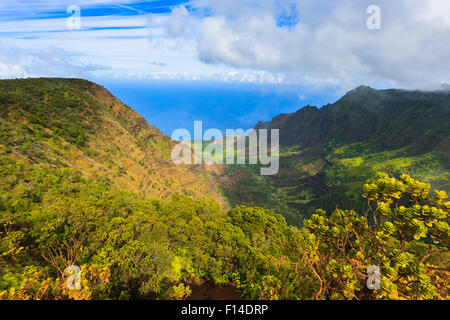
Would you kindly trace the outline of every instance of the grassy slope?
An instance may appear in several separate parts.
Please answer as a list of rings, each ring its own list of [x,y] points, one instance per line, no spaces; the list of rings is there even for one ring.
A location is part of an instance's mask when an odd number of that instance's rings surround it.
[[[0,157],[3,163],[18,162],[33,166],[66,167],[73,168],[85,176],[109,180],[118,189],[132,192],[146,198],[168,198],[173,194],[187,195],[197,198],[208,198],[224,203],[221,196],[217,194],[216,180],[221,185],[220,189],[231,205],[240,204],[257,205],[268,208],[285,215],[289,222],[297,224],[315,208],[322,207],[331,210],[337,204],[342,207],[361,207],[360,193],[363,182],[377,171],[384,171],[396,175],[407,173],[418,179],[432,183],[433,187],[449,190],[449,122],[441,120],[449,118],[449,95],[395,90],[377,91],[363,86],[349,93],[336,103],[322,108],[306,107],[293,114],[279,116],[270,122],[258,124],[257,128],[280,128],[282,149],[280,171],[276,177],[260,177],[258,166],[203,167],[199,166],[173,166],[170,160],[171,141],[130,108],[124,105],[103,88],[87,81],[70,79],[26,79],[0,81]]]
[[[236,208],[228,212],[222,211],[217,203],[205,200],[195,201],[186,197],[174,197],[173,201],[149,200],[142,198],[165,197],[178,193],[189,193],[194,197],[219,198],[210,186],[212,173],[232,187],[246,180],[247,173],[232,167],[229,175],[224,177],[223,167],[207,166],[208,174],[203,167],[174,167],[169,160],[170,141],[128,107],[123,105],[102,88],[87,81],[52,79],[0,81],[0,298],[29,298],[66,299],[72,294],[56,288],[63,283],[55,266],[44,259],[53,244],[64,250],[64,242],[72,238],[78,257],[73,261],[85,268],[83,287],[88,298],[107,299],[180,298],[180,284],[194,285],[200,281],[211,281],[214,285],[233,284],[245,297],[265,299],[276,297],[281,288],[290,288],[299,263],[291,263],[285,259],[298,248],[299,230],[287,225],[284,218],[259,208]],[[320,184],[320,174],[333,167],[332,161],[354,168],[367,161],[352,153],[353,144],[346,144],[319,158],[314,148],[284,147],[281,174],[273,180],[257,176],[256,166],[248,168],[254,181],[240,194],[250,196],[253,204],[259,201],[281,206],[280,211],[294,210],[287,200],[310,204],[311,193],[295,191],[307,185],[316,190]],[[301,282],[296,292],[286,294],[286,298],[311,298],[317,289],[313,275],[300,268]],[[109,272],[108,281],[102,280]],[[304,177],[300,186],[298,177]],[[106,270],[98,277],[99,270]]]
[[[61,275],[56,269],[66,269],[65,263],[74,263],[87,268],[106,268],[110,274],[108,284],[102,285],[92,284],[94,298],[173,298],[180,282],[191,284],[207,281],[220,285],[232,282],[248,297],[258,297],[265,275],[280,273],[276,261],[288,253],[286,243],[267,246],[261,244],[261,234],[267,234],[276,238],[289,236],[291,229],[282,217],[258,208],[237,209],[227,212],[222,210],[226,204],[215,189],[216,185],[205,166],[174,166],[169,158],[172,142],[128,107],[122,104],[103,88],[87,81],[71,79],[0,80],[0,298],[27,299],[40,296],[40,286],[46,290],[50,280],[58,285]],[[44,258],[50,255],[52,246],[56,246],[65,253],[67,241],[73,241],[72,247],[77,254],[77,258],[51,263]],[[66,293],[49,288],[44,299],[67,299]],[[284,276],[292,271],[288,264]]]
[[[72,79],[27,79],[25,80],[8,80],[0,81],[0,158],[4,161],[20,162],[32,166],[68,167],[73,168],[87,177],[95,177],[109,180],[120,190],[132,192],[146,198],[168,198],[175,194],[192,196],[194,198],[209,198],[224,203],[216,191],[215,183],[203,168],[192,166],[174,166],[170,160],[172,142],[156,128],[150,125],[131,108],[123,104],[104,88],[88,81]]]

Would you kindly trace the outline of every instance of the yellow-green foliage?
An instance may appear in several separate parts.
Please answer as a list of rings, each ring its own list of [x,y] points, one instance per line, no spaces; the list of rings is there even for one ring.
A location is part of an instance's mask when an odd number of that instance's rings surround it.
[[[232,285],[247,299],[360,299],[364,298],[413,299],[448,298],[448,272],[440,270],[449,266],[447,250],[449,239],[448,214],[450,205],[444,191],[430,192],[430,186],[403,174],[400,181],[383,174],[363,184],[379,167],[397,175],[410,172],[442,185],[449,184],[442,153],[432,151],[417,156],[403,148],[392,151],[380,151],[379,147],[360,142],[341,147],[332,154],[322,156],[322,151],[294,146],[285,150],[280,175],[269,179],[257,175],[258,167],[253,168],[247,181],[239,170],[231,172],[225,181],[241,183],[237,202],[268,204],[290,218],[291,224],[300,221],[291,206],[304,209],[311,203],[337,208],[330,216],[320,209],[307,220],[301,229],[288,225],[283,217],[261,208],[241,206],[225,211],[210,174],[202,167],[174,166],[167,160],[171,142],[130,108],[122,104],[103,88],[86,81],[65,79],[0,81],[0,299],[186,299],[192,292],[195,281]],[[381,268],[381,290],[366,290],[367,269],[372,264]],[[66,268],[73,264],[81,266],[81,289],[68,290]],[[340,209],[344,199],[359,203],[362,185],[366,211]],[[330,140],[329,147],[333,150],[334,142]]]
[[[364,185],[363,197],[367,199],[367,211],[360,215],[353,211],[337,209],[328,218],[325,211],[319,210],[309,220],[305,221],[305,226],[308,231],[304,237],[309,245],[299,249],[315,276],[319,286],[315,297],[319,299],[365,299],[369,298],[384,299],[426,299],[447,298],[447,291],[437,290],[430,276],[435,270],[425,263],[434,255],[442,255],[447,252],[450,239],[450,229],[447,221],[450,210],[450,202],[446,202],[447,194],[441,190],[429,195],[430,185],[417,181],[403,174],[400,181],[380,172],[377,179]],[[381,271],[381,288],[372,291],[365,288],[367,280],[367,269],[372,265],[379,267]],[[416,251],[417,245],[414,241],[421,240],[426,244],[426,251],[421,253]]]
[[[156,128],[148,124],[146,120],[129,107],[123,104],[104,88],[88,81],[72,79],[21,79],[19,80],[0,80],[0,156],[20,162],[53,167],[71,167],[86,177],[101,175],[108,176],[114,186],[121,190],[135,193],[147,198],[169,198],[173,195],[187,191],[194,198],[207,197],[214,200],[224,202],[216,192],[214,181],[202,167],[194,168],[198,173],[208,175],[208,180],[204,182],[198,180],[193,167],[187,166],[176,166],[169,160],[173,143]]]
[[[357,158],[352,158],[342,159],[341,162],[343,164],[346,166],[351,167],[355,167],[360,166],[363,162],[363,158],[361,157],[355,157]]]
[[[210,281],[218,285],[233,283],[239,279],[241,292],[247,297],[260,298],[263,277],[280,272],[281,280],[293,272],[292,265],[279,266],[277,261],[287,253],[289,235],[291,230],[282,217],[259,208],[240,207],[227,212],[221,210],[221,206],[209,200],[195,200],[185,197],[175,197],[170,201],[144,199],[134,194],[120,191],[113,187],[107,178],[86,179],[71,169],[54,169],[15,164],[3,159],[0,172],[3,191],[0,200],[0,289],[2,299],[77,299],[186,298],[190,292],[188,281],[195,279]],[[81,265],[81,291],[66,290],[63,271],[71,264]],[[280,244],[270,243],[270,238],[283,240]]]

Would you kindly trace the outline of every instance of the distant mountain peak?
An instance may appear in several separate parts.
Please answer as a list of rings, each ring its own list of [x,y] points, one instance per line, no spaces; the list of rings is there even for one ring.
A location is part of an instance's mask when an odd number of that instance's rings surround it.
[[[361,85],[352,90],[355,91],[371,90],[376,90],[371,87],[366,85]]]
[[[377,90],[373,88],[365,85],[361,85],[351,90],[344,95],[344,97],[348,96],[363,95],[377,92],[379,90]]]
[[[280,129],[280,143],[285,146],[300,145],[304,147],[314,147],[327,146],[331,140],[338,144],[352,143],[371,139],[387,149],[404,147],[414,143],[420,145],[419,149],[431,149],[441,141],[445,135],[438,135],[437,132],[447,132],[449,123],[441,120],[449,118],[450,102],[447,97],[443,98],[439,92],[423,92],[392,89],[386,90],[377,90],[367,86],[359,86],[346,94],[335,103],[319,109],[306,106],[291,114],[277,116],[271,121],[257,124],[256,128],[263,128]],[[428,119],[425,126],[419,124],[424,118]],[[421,139],[415,139],[421,135]]]
[[[450,84],[446,83],[443,83],[441,86],[441,87],[438,91],[450,92]]]

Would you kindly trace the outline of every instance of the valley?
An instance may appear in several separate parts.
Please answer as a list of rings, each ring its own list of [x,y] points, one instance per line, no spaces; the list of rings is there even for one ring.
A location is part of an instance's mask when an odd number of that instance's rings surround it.
[[[348,93],[333,105],[327,105],[320,108],[307,106],[292,114],[279,115],[269,122],[256,124],[255,129],[280,128],[280,171],[276,176],[261,177],[256,166],[231,166],[225,170],[225,175],[234,181],[232,185],[222,184],[224,193],[232,204],[258,205],[275,211],[284,215],[290,224],[300,225],[303,219],[310,216],[318,206],[331,212],[336,206],[344,208],[362,209],[364,204],[359,194],[366,180],[374,178],[378,170],[397,176],[405,173],[430,184],[437,189],[450,190],[450,121],[441,121],[450,118],[450,92],[427,92],[396,90],[377,90],[366,87],[359,87]]]
[[[13,300],[200,299],[448,299],[449,255],[448,199],[449,181],[450,94],[446,92],[422,92],[395,90],[376,90],[366,87],[357,88],[332,105],[319,108],[307,106],[292,114],[281,115],[254,128],[280,129],[280,171],[274,176],[260,176],[261,165],[173,164],[170,154],[176,143],[101,86],[81,79],[37,78],[0,81],[0,300]],[[372,265],[381,266],[383,288],[372,291],[366,288],[367,268]],[[66,285],[73,275],[66,272],[71,268],[79,273],[77,286]]]

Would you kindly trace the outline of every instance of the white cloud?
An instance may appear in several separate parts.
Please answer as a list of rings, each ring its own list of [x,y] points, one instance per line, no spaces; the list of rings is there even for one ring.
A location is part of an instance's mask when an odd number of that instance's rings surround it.
[[[214,73],[208,72],[205,70],[202,72],[188,72],[178,71],[132,72],[127,73],[125,78],[135,78],[144,80],[178,80],[203,81],[207,80],[211,81],[230,82],[241,82],[260,83],[281,84],[285,82],[283,74],[273,74],[265,71],[245,70],[234,71]]]
[[[81,77],[85,76],[91,72],[97,70],[105,68],[101,65],[89,64],[78,62],[67,54],[64,50],[57,48],[47,48],[43,50],[29,50],[17,47],[9,47],[8,49],[0,51],[0,78],[40,77],[55,77],[63,75],[67,77]]]
[[[299,83],[311,86],[342,85],[342,90],[362,83],[377,86],[422,87],[437,83],[450,82],[450,45],[450,0],[362,0],[357,2],[350,0],[191,0],[188,9],[183,6],[174,6],[171,14],[159,14],[127,16],[83,16],[83,9],[111,3],[107,0],[79,0],[75,3],[82,8],[82,30],[76,31],[67,30],[66,19],[32,19],[29,15],[35,11],[37,15],[59,10],[73,4],[72,0],[49,1],[35,0],[14,0],[0,3],[0,77],[31,76],[104,76],[179,79],[284,83]],[[366,28],[366,7],[375,3],[382,8],[382,30],[372,32]],[[120,0],[113,3],[127,8],[138,0]]]
[[[245,68],[274,73],[284,73],[286,81],[320,84],[340,83],[347,88],[361,83],[374,84],[386,83],[403,87],[420,87],[431,83],[450,82],[450,47],[448,43],[450,36],[450,3],[446,0],[378,0],[376,4],[381,7],[382,29],[375,31],[366,29],[366,9],[373,1],[359,1],[343,0],[338,2],[326,0],[285,0],[282,8],[276,0],[194,0],[192,6],[196,9],[190,13],[190,22],[184,15],[183,20],[192,32],[185,32],[184,37],[195,40],[200,60],[213,65],[224,64],[238,69]],[[285,25],[280,24],[282,15],[287,13],[298,17],[297,24]],[[199,16],[197,12],[210,12],[208,17]],[[174,11],[173,20],[179,16],[180,8]],[[177,30],[183,30],[178,21]],[[169,20],[169,25],[174,22]]]
[[[189,14],[188,11],[185,6],[178,6],[172,9],[171,18],[167,23],[166,26],[166,31],[170,36],[174,36],[175,37],[187,32],[189,18]]]
[[[0,62],[0,79],[5,78],[5,79],[14,78],[21,78],[26,77],[28,76],[26,70],[22,67],[18,65],[10,65]]]

